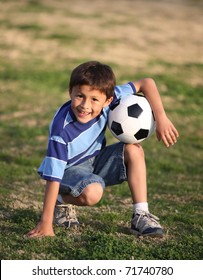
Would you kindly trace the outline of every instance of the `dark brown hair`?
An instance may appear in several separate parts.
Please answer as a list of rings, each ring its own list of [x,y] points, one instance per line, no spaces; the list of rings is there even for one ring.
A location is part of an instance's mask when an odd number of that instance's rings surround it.
[[[110,66],[101,63],[97,61],[90,61],[81,64],[74,69],[71,74],[69,85],[69,92],[71,93],[74,86],[78,86],[87,85],[91,86],[94,89],[96,89],[100,91],[106,95],[107,99],[108,99],[113,96],[114,92],[114,89],[116,82],[115,76]]]

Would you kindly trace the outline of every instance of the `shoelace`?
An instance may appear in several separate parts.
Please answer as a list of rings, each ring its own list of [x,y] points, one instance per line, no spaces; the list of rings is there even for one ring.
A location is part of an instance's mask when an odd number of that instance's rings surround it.
[[[144,212],[138,211],[140,212],[135,213],[139,215],[138,219],[136,223],[136,227],[138,226],[139,222],[142,217],[146,217],[152,221],[157,225],[159,224],[158,222],[159,218],[158,217],[154,215],[149,212]]]
[[[66,217],[72,219],[76,219],[76,213],[75,206],[73,205],[63,205],[63,209],[64,207]]]
[[[66,227],[69,228],[70,228],[71,224],[71,222],[75,221],[73,222],[77,221],[75,206],[73,205],[65,205],[64,208],[66,217],[68,221],[67,220],[67,224]]]

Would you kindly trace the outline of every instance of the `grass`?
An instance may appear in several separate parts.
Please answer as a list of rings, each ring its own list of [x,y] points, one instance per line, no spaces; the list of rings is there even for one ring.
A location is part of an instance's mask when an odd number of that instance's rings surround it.
[[[56,238],[28,239],[24,235],[39,222],[42,207],[44,188],[44,182],[39,179],[36,171],[45,154],[47,141],[48,126],[58,106],[68,99],[67,86],[70,72],[74,66],[83,61],[91,59],[87,54],[85,50],[67,58],[64,47],[68,41],[70,50],[81,40],[76,30],[67,34],[58,27],[67,25],[64,15],[68,16],[68,10],[63,9],[64,5],[53,8],[53,2],[30,1],[29,4],[19,1],[18,5],[13,1],[9,1],[9,7],[3,2],[5,8],[1,21],[7,23],[2,26],[4,32],[14,32],[26,40],[16,44],[14,48],[9,40],[2,40],[0,44],[1,61],[0,66],[0,159],[1,231],[0,235],[1,249],[0,255],[2,259],[134,259],[188,259],[197,260],[203,258],[203,215],[203,177],[202,173],[203,159],[202,125],[203,107],[202,85],[197,78],[202,76],[203,64],[199,61],[179,63],[160,59],[147,60],[135,77],[134,68],[130,67],[126,69],[120,61],[111,60],[107,54],[105,61],[115,69],[118,83],[149,76],[155,79],[160,90],[165,107],[168,114],[178,128],[180,135],[179,141],[173,148],[165,149],[161,143],[157,142],[155,135],[143,143],[145,151],[148,174],[148,198],[151,212],[158,216],[167,233],[163,239],[136,238],[128,232],[132,208],[129,189],[126,183],[112,187],[107,188],[101,201],[94,208],[82,207],[77,209],[81,227],[75,229],[65,230],[61,228],[55,228]],[[44,22],[32,22],[26,13],[46,16],[50,14],[54,21],[60,12],[62,23],[57,21],[55,26],[48,27]],[[83,12],[83,16],[70,9],[70,14],[72,19],[96,20],[97,10],[90,14]],[[91,45],[91,53],[99,57],[98,47],[102,40],[102,32],[101,37]],[[126,18],[111,21],[111,26],[118,25],[120,21],[130,25]],[[108,144],[116,141],[107,130]],[[46,47],[52,44],[49,55],[46,57]],[[102,19],[104,24],[104,14],[100,13],[98,20]],[[28,37],[33,43],[26,48]],[[40,39],[35,41],[36,37],[36,32],[40,33]],[[17,17],[7,17],[9,9],[11,14]],[[105,55],[105,48],[108,44],[107,38],[103,49]],[[26,17],[19,20],[19,15]],[[158,67],[162,71],[155,71]],[[143,22],[139,22],[140,28]]]

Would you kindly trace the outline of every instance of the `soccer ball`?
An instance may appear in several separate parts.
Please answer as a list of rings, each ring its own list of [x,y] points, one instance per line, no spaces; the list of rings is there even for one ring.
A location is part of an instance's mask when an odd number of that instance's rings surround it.
[[[139,143],[144,140],[150,137],[153,132],[155,131],[156,125],[153,113],[151,107],[149,103],[145,97],[141,95],[133,94],[134,95],[129,95],[125,97],[118,100],[110,109],[108,120],[108,126],[111,132],[116,138],[122,142],[127,143]]]

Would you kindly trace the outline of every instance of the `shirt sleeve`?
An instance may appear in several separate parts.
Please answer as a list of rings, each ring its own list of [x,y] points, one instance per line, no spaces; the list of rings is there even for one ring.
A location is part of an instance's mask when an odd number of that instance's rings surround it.
[[[133,83],[134,82],[130,82],[128,83],[123,85],[119,85],[115,87],[115,95],[116,99],[119,99],[124,97],[128,95],[136,94],[136,89]]]
[[[49,138],[49,139],[46,157],[45,157],[40,166],[38,170],[38,173],[43,179],[52,181],[56,181],[61,182],[67,162],[67,146],[65,142],[62,137],[58,136],[53,136]]]

